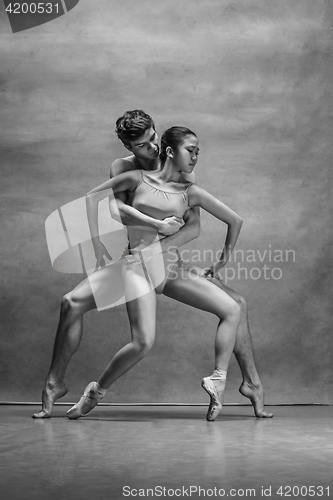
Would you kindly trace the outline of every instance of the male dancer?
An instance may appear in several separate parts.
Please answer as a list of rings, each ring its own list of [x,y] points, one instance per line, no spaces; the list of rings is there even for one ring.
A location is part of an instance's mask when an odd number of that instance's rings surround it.
[[[83,314],[97,306],[88,278],[63,297],[60,314],[60,318],[55,341],[51,366],[45,384],[42,397],[42,410],[32,416],[36,418],[50,418],[55,401],[67,393],[67,389],[63,381],[66,370],[71,358],[78,348],[82,337]],[[141,110],[128,111],[116,121],[116,133],[125,146],[132,154],[125,158],[118,159],[111,165],[110,178],[127,171],[136,169],[147,170],[156,170],[159,166],[159,155],[158,139],[152,118]],[[241,320],[237,335],[234,351],[236,358],[242,372],[243,381],[239,389],[242,395],[249,398],[253,406],[256,417],[269,418],[273,415],[265,411],[263,401],[263,388],[255,365],[247,316],[246,300],[221,282],[219,278],[214,276],[213,266],[206,274],[207,278],[227,293],[239,304],[241,311]],[[111,211],[114,216],[119,212],[123,225],[148,226],[167,236],[160,241],[162,252],[173,246],[179,247],[197,237],[200,231],[200,223],[199,210],[193,208],[187,211],[184,217],[185,225],[175,217],[169,217],[161,221],[145,215],[126,203],[123,193],[116,196],[117,200],[117,207],[111,205]],[[105,248],[101,247],[101,251],[96,255],[97,267],[105,265],[103,256],[110,257]],[[112,287],[113,283],[109,276],[108,286]],[[194,180],[186,177],[185,181]],[[139,346],[144,350],[146,345]]]

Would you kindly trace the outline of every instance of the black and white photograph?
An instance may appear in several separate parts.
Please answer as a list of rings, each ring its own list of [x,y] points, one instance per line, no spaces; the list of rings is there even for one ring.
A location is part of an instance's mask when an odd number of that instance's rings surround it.
[[[0,0],[0,63],[1,269],[2,284],[0,330],[0,496],[1,500],[98,500],[192,498],[333,499],[333,343],[332,328],[333,166],[333,2],[329,0],[54,0],[45,2]]]

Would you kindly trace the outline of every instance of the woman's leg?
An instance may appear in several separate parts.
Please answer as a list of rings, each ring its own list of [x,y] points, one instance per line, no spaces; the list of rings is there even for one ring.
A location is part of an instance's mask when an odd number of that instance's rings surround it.
[[[163,291],[164,294],[174,299],[200,309],[217,315],[220,320],[217,330],[215,342],[215,371],[212,377],[206,377],[203,381],[203,385],[205,389],[211,395],[211,403],[207,415],[207,420],[215,420],[222,407],[222,401],[225,384],[225,377],[233,350],[240,319],[240,309],[237,303],[226,293],[204,278],[190,271],[179,263],[175,265],[170,273]]]
[[[70,409],[67,413],[68,418],[75,419],[84,416],[92,410],[102,398],[109,387],[120,377],[128,371],[144,357],[151,348],[155,340],[156,318],[156,295],[148,277],[144,273],[140,266],[133,266],[133,268],[127,269],[124,276],[126,293],[127,307],[131,331],[131,341],[117,352],[99,379],[97,383],[90,383],[86,388],[82,397],[79,402]]]
[[[224,284],[223,281],[217,278],[206,278],[224,291],[237,302],[240,308],[241,315],[240,324],[237,333],[234,349],[234,354],[242,372],[243,380],[239,390],[242,395],[250,399],[253,406],[254,412],[257,418],[269,418],[273,417],[273,413],[264,411],[264,390],[256,367],[248,318],[248,312],[246,300],[234,290]]]
[[[131,341],[120,350],[113,358],[98,381],[101,387],[107,389],[122,375],[128,371],[146,355],[154,344],[156,327],[156,294],[149,281],[136,270],[130,270],[126,272],[125,285],[129,290],[126,295],[127,304],[127,311],[129,319],[131,332]],[[133,299],[130,297],[138,297]]]

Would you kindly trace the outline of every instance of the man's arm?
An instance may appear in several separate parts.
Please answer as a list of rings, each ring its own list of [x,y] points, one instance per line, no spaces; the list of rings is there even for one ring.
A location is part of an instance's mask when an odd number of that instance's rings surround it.
[[[194,207],[187,210],[183,217],[185,224],[178,232],[164,238],[160,240],[160,243],[163,253],[167,251],[171,247],[179,247],[198,237],[200,233],[200,212],[198,207]]]
[[[186,211],[183,218],[185,225],[176,233],[172,235],[168,236],[160,241],[163,253],[173,246],[178,248],[179,247],[198,237],[200,233],[200,211],[199,207],[193,207]],[[182,181],[196,183],[196,178],[194,172],[190,173],[182,173]]]
[[[125,225],[132,225],[130,224],[126,224],[126,212],[127,194],[124,192],[115,195],[115,199],[111,198],[109,199],[110,203],[110,211],[113,218],[119,222]],[[110,170],[110,178],[112,178],[123,172],[134,169],[133,163],[129,160],[125,159],[116,159],[112,164]]]
[[[198,207],[189,209],[184,215],[183,219],[185,224],[180,229],[175,231],[175,227],[164,228],[164,231],[161,230],[161,221],[157,219],[153,222],[143,218],[141,212],[127,204],[128,201],[125,193],[120,193],[115,196],[115,199],[110,201],[110,208],[113,218],[121,222],[126,226],[141,225],[146,225],[152,227],[163,234],[168,235],[160,241],[163,252],[167,251],[170,246],[181,246],[198,237],[200,233],[200,212]],[[125,171],[134,170],[134,165],[130,160],[124,159],[118,159],[111,165],[110,174],[111,178]],[[190,175],[183,180],[195,182],[195,178],[194,174],[186,174]]]
[[[177,217],[174,216],[165,218],[163,221],[146,215],[128,204],[127,194],[123,192],[121,193],[115,194],[115,198],[110,198],[110,209],[112,217],[126,226],[146,226],[151,227],[161,234],[167,235],[171,235],[178,231],[183,226],[183,221]],[[132,162],[126,159],[119,159],[112,163],[110,171],[110,177],[113,178],[123,172],[136,170]]]
[[[141,212],[128,205],[128,195],[124,192],[115,195],[115,199],[110,198],[110,209],[112,217],[126,226],[132,226],[139,225],[152,227],[157,230],[158,230],[157,226],[152,225],[153,217],[150,222],[143,218]],[[113,162],[110,169],[110,178],[113,178],[126,171],[135,170],[133,163],[129,160],[121,158],[123,159],[118,159]]]

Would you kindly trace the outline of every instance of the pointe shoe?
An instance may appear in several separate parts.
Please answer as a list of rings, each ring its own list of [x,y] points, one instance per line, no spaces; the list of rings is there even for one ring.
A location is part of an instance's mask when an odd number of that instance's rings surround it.
[[[211,399],[206,418],[209,421],[213,421],[216,419],[222,408],[222,401],[215,385],[213,381],[210,377],[205,377],[202,381],[201,385],[203,389],[207,392]]]
[[[103,399],[103,395],[99,393],[95,390],[91,390],[96,386],[96,382],[91,382],[86,387],[83,394],[78,403],[77,403],[67,411],[67,417],[70,419],[76,419],[87,416],[90,411]],[[82,410],[84,403],[89,403],[90,407],[87,413],[83,414]]]

